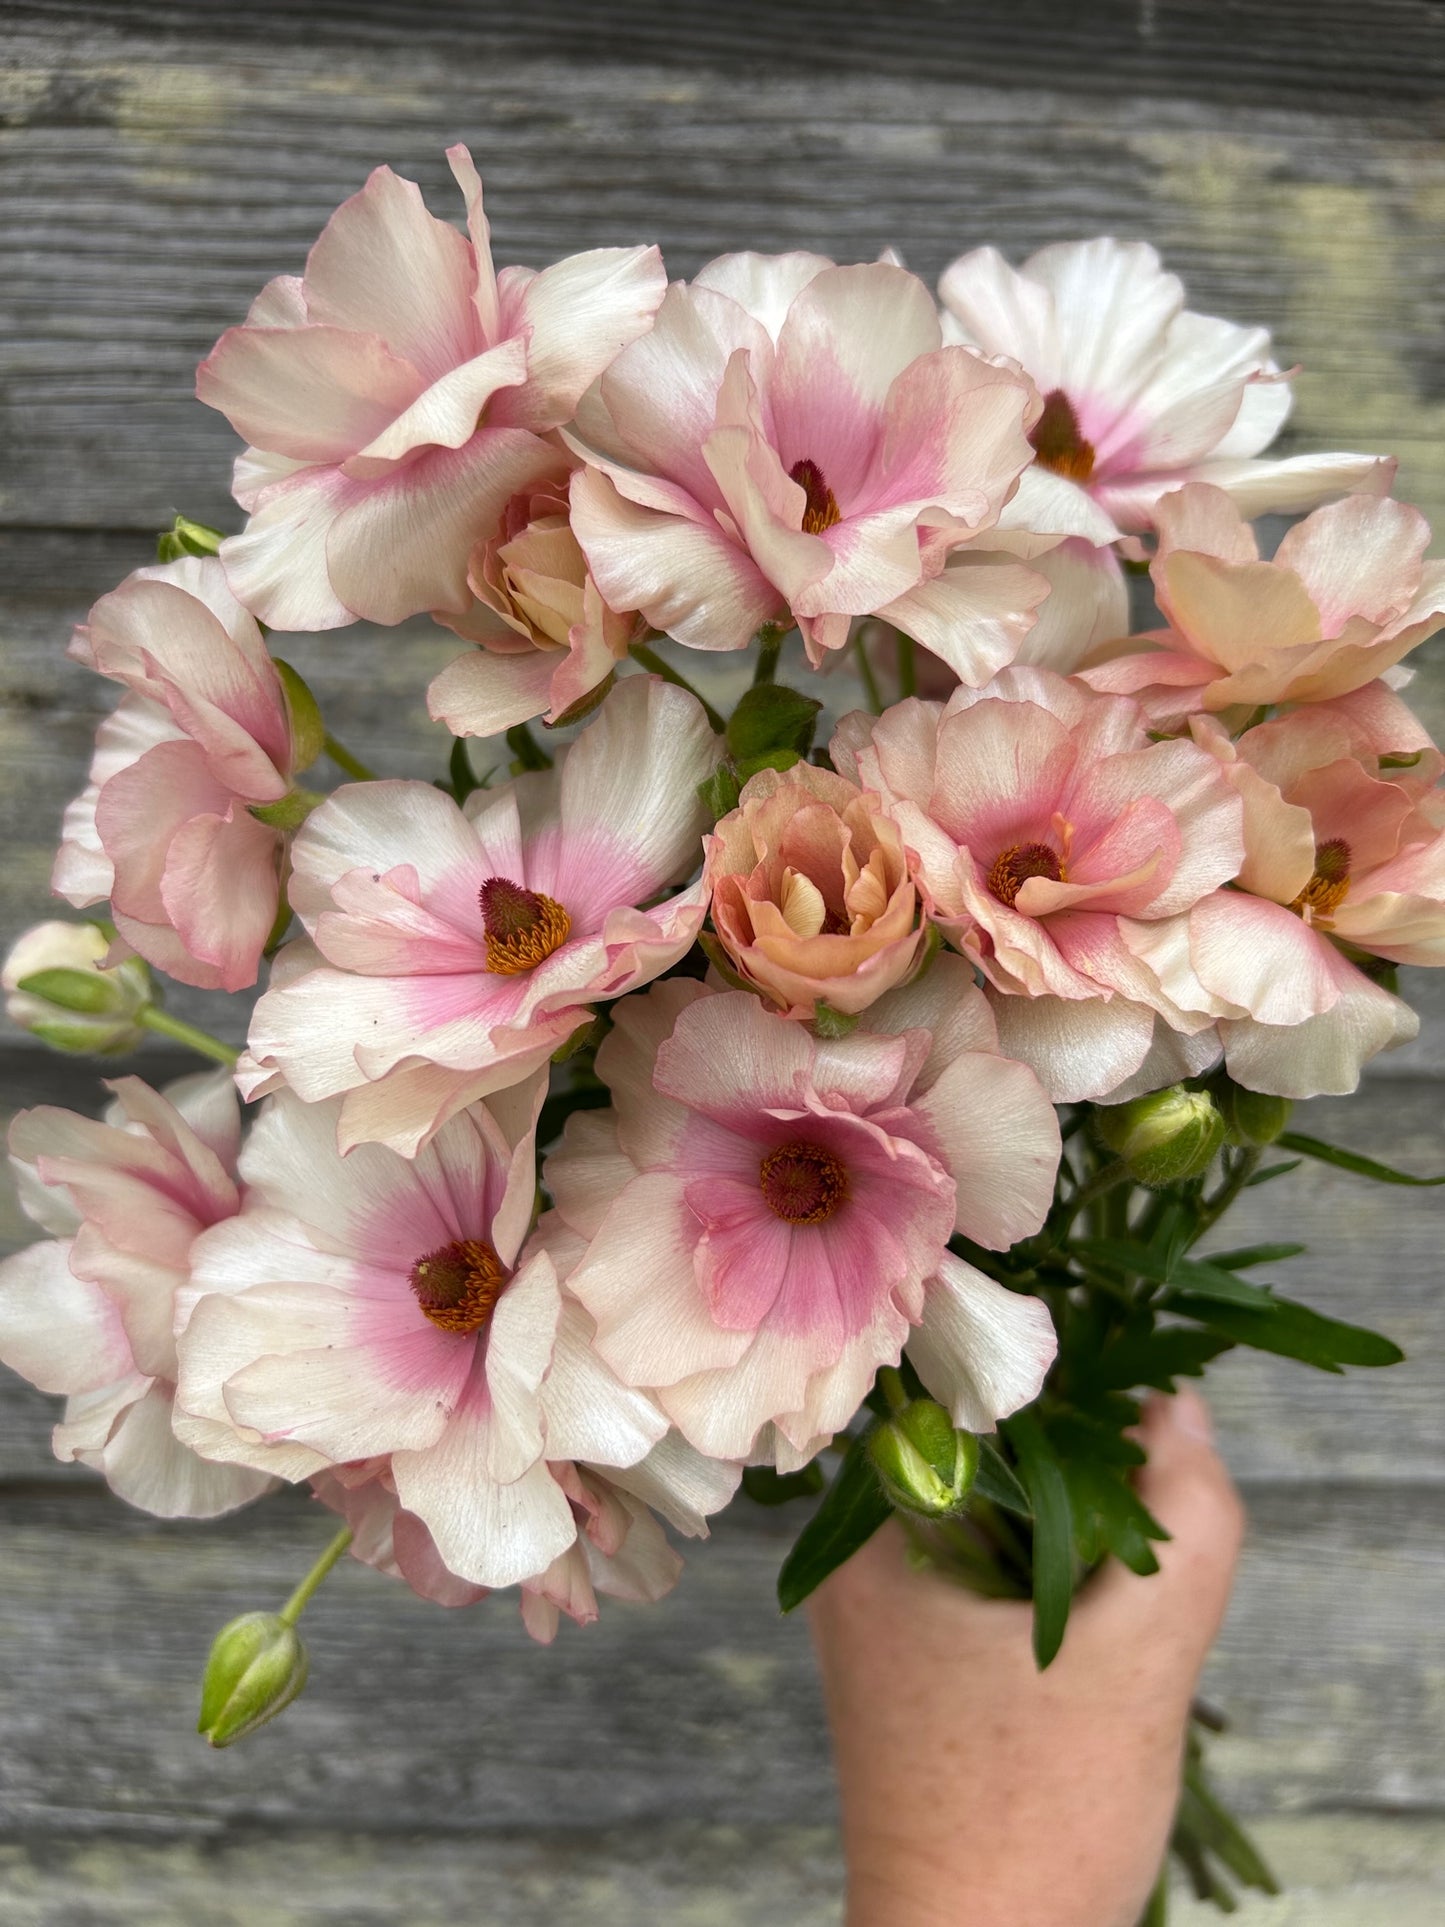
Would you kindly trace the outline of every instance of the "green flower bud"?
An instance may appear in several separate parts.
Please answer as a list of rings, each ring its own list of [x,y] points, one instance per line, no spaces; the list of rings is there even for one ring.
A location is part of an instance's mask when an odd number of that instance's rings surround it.
[[[1104,1143],[1127,1164],[1129,1175],[1142,1184],[1160,1187],[1203,1175],[1215,1157],[1225,1136],[1225,1121],[1207,1092],[1190,1091],[1178,1085],[1114,1106],[1101,1106],[1096,1113],[1097,1130]]]
[[[110,947],[111,935],[95,923],[72,924],[56,921],[34,926],[17,940],[0,972],[9,1020],[59,1050],[81,1054],[120,1055],[135,1049],[145,1035],[138,1016],[153,1001],[149,970],[141,959],[131,956],[107,969],[101,964]]]
[[[215,1636],[204,1675],[198,1731],[213,1748],[230,1746],[281,1712],[304,1689],[310,1665],[306,1648],[295,1628],[278,1613],[252,1611],[232,1620]]]
[[[1289,1099],[1244,1089],[1226,1076],[1221,1075],[1216,1081],[1215,1097],[1224,1118],[1231,1142],[1249,1146],[1263,1146],[1275,1142],[1288,1125],[1293,1106]]]
[[[157,553],[159,562],[166,563],[188,557],[212,557],[217,555],[224,537],[221,531],[177,514],[170,529],[163,532],[157,539]]]
[[[298,771],[306,769],[322,755],[325,741],[325,726],[318,703],[306,682],[290,664],[274,657],[274,664],[282,685],[292,732],[294,761],[293,768]]]
[[[900,1510],[931,1519],[958,1512],[965,1504],[977,1470],[980,1449],[974,1435],[956,1428],[948,1412],[932,1399],[917,1399],[877,1427],[869,1436],[868,1452],[890,1501]]]
[[[286,795],[272,803],[248,805],[249,812],[254,818],[268,827],[288,832],[298,829],[310,814],[325,798],[322,794],[294,785]]]

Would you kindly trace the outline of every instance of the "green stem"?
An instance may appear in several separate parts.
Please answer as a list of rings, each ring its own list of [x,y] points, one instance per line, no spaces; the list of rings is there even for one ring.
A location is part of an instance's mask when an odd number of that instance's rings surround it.
[[[871,713],[878,715],[882,713],[884,706],[876,676],[861,634],[855,639],[854,647],[858,662],[860,675],[865,691]]]
[[[692,695],[701,705],[714,732],[723,734],[727,725],[720,714],[689,681],[674,669],[648,645],[638,643],[632,645],[630,653],[644,668]]]
[[[916,644],[911,637],[900,634],[897,641],[897,674],[900,699],[908,699],[916,695],[917,683]]]
[[[139,1012],[136,1021],[144,1027],[178,1041],[204,1056],[231,1067],[237,1063],[240,1052],[206,1031],[188,1023],[153,1005],[148,1005]]]
[[[1059,1220],[1050,1227],[1052,1246],[1056,1247],[1067,1235],[1079,1213],[1104,1196],[1129,1176],[1125,1160],[1117,1159],[1103,1166],[1078,1187],[1072,1196],[1060,1209]]]
[[[1169,1878],[1167,1859],[1138,1927],[1167,1927]]]
[[[910,1402],[909,1396],[900,1372],[897,1368],[884,1366],[878,1371],[877,1384],[893,1413],[900,1413],[906,1409]]]
[[[1197,1221],[1197,1226],[1191,1243],[1195,1242],[1218,1221],[1246,1185],[1261,1161],[1263,1152],[1256,1147],[1241,1152],[1224,1182],[1211,1198],[1206,1201]]]
[[[298,1585],[278,1616],[289,1626],[293,1626],[326,1576],[352,1543],[353,1533],[350,1527],[342,1527],[323,1551],[311,1569]]]
[[[758,635],[760,650],[753,678],[754,686],[774,682],[785,632],[780,624],[763,624]]]
[[[327,731],[323,744],[324,753],[345,773],[358,781],[376,781],[376,774],[341,744],[335,736]]]

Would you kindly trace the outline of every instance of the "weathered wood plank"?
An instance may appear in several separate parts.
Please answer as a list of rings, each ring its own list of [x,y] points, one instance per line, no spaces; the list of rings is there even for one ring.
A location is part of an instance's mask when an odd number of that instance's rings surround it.
[[[231,1613],[282,1598],[326,1534],[322,1514],[287,1497],[218,1525],[169,1530],[110,1506],[100,1494],[5,1496],[0,1628],[9,1662],[0,1683],[0,1830],[72,1833],[88,1829],[220,1836],[229,1825],[489,1834],[510,1829],[657,1825],[704,1816],[723,1826],[818,1825],[832,1816],[831,1767],[804,1626],[776,1613],[772,1578],[795,1519],[750,1514],[723,1519],[711,1545],[693,1549],[680,1589],[659,1608],[606,1607],[601,1623],[539,1650],[525,1638],[509,1598],[450,1616],[348,1563],[307,1615],[314,1683],[284,1722],[231,1753],[210,1754],[192,1737],[196,1683],[210,1634]],[[1418,1810],[1445,1805],[1445,1693],[1432,1640],[1445,1563],[1445,1498],[1437,1491],[1258,1487],[1249,1492],[1254,1526],[1233,1610],[1206,1684],[1235,1724],[1216,1750],[1222,1780],[1247,1810],[1341,1807]]]
[[[25,1841],[0,1847],[0,1888],[9,1927],[358,1927],[448,1927],[471,1918],[484,1894],[487,1927],[554,1927],[584,1919],[594,1927],[832,1927],[841,1919],[841,1867],[836,1836],[828,1827],[720,1827],[699,1823],[637,1829],[460,1838],[430,1834],[267,1833],[208,1842],[119,1839]],[[1445,1907],[1445,1823],[1333,1815],[1264,1820],[1254,1831],[1288,1888],[1281,1900],[1250,1899],[1235,1918],[1243,1927],[1436,1927]],[[1218,1914],[1179,1894],[1170,1918],[1181,1923],[1218,1923]]]
[[[364,39],[336,11],[315,35],[278,2],[251,12],[244,42],[202,9],[51,7],[11,10],[1,162],[8,208],[1,282],[12,417],[0,449],[0,518],[23,525],[145,526],[182,501],[192,513],[222,518],[231,437],[224,423],[188,400],[194,363],[270,274],[296,269],[326,214],[382,158],[406,169],[447,207],[442,135],[470,135],[489,184],[500,258],[538,262],[577,247],[655,237],[679,274],[724,248],[809,246],[864,260],[891,242],[926,276],[985,237],[1013,250],[1102,229],[1153,239],[1186,275],[1199,306],[1275,327],[1283,356],[1306,364],[1290,446],[1394,446],[1405,457],[1400,488],[1437,515],[1445,506],[1438,369],[1445,204],[1428,100],[1441,46],[1438,10],[1399,1],[1365,20],[1341,0],[1306,14],[1288,3],[1250,10],[1249,54],[1196,6],[1113,7],[1070,28],[1054,7],[971,9],[967,34],[936,4],[866,27],[847,9],[779,10],[646,7],[618,38],[608,9],[554,5],[537,21],[478,27],[470,9],[424,8],[431,32],[394,27],[376,6]]]

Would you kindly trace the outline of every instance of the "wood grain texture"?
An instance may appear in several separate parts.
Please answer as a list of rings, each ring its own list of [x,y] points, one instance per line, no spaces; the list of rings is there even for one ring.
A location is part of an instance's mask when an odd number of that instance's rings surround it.
[[[1215,7],[1150,3],[1085,10],[1043,5],[872,9],[565,6],[556,0],[532,19],[472,6],[394,9],[249,7],[238,39],[227,17],[193,7],[50,5],[11,9],[0,166],[7,208],[0,276],[7,417],[0,445],[0,518],[21,525],[145,527],[179,504],[206,519],[225,518],[230,430],[189,399],[194,364],[271,273],[296,269],[330,209],[382,158],[420,179],[438,209],[459,213],[440,153],[446,139],[469,138],[488,182],[498,258],[538,263],[576,247],[655,238],[677,274],[728,248],[806,246],[858,260],[891,243],[925,276],[985,238],[1016,254],[1053,239],[1107,231],[1152,239],[1187,278],[1196,306],[1274,327],[1283,359],[1305,364],[1289,447],[1391,447],[1402,453],[1402,492],[1445,511],[1445,361],[1439,320],[1445,287],[1445,162],[1435,142],[1442,14],[1427,4]]]
[[[0,1891],[8,1927],[396,1927],[449,1927],[474,1918],[481,1895],[490,1927],[770,1927],[838,1927],[842,1917],[838,1844],[830,1827],[731,1827],[694,1824],[547,1834],[493,1834],[480,1839],[426,1834],[293,1833],[259,1839],[236,1833],[213,1841],[94,1838],[81,1841],[35,1839],[0,1847]],[[1251,1897],[1235,1918],[1239,1927],[1435,1927],[1445,1908],[1445,1824],[1334,1815],[1265,1820],[1254,1831],[1290,1891],[1278,1901]],[[1217,1913],[1178,1893],[1170,1919],[1184,1927],[1220,1920]]]
[[[270,274],[297,269],[329,210],[383,160],[420,180],[437,212],[458,214],[441,149],[466,138],[486,177],[499,259],[536,264],[580,246],[658,239],[676,275],[727,248],[804,246],[863,260],[891,242],[929,279],[962,249],[993,239],[1016,257],[1048,241],[1106,231],[1155,241],[1203,310],[1271,326],[1282,358],[1304,363],[1286,447],[1397,450],[1401,493],[1445,517],[1445,9],[1427,0],[1097,0],[898,0],[886,10],[801,0],[530,0],[525,10],[453,0],[257,0],[230,10],[182,0],[50,0],[5,8],[0,53],[0,942],[52,909],[45,889],[57,826],[114,692],[63,658],[68,627],[134,565],[175,508],[231,526],[229,427],[190,398],[194,364]],[[195,1681],[210,1633],[232,1612],[282,1597],[326,1530],[297,1495],[220,1525],[170,1529],[129,1513],[47,1452],[49,1403],[3,1374],[0,1409],[0,1918],[19,1927],[429,1927],[444,1920],[690,1927],[839,1921],[827,1746],[802,1629],[774,1613],[771,1580],[792,1518],[728,1517],[662,1609],[616,1611],[543,1653],[524,1639],[509,1600],[451,1616],[348,1564],[311,1611],[316,1683],[284,1723],[234,1754],[208,1755],[192,1737]],[[1210,1375],[1225,1446],[1249,1493],[1255,1531],[1210,1686],[1236,1722],[1216,1757],[1292,1891],[1245,1905],[1240,1927],[1433,1927],[1445,1908],[1445,1766],[1438,1635],[1445,1472],[1440,1202],[1308,1167],[1231,1215],[1228,1243],[1299,1234],[1315,1249],[1277,1281],[1321,1309],[1388,1328],[1411,1354],[1405,1367],[1326,1380],[1284,1362],[1235,1354]],[[447,741],[425,717],[424,684],[455,647],[427,623],[277,642],[316,687],[335,731],[379,770],[426,779],[439,772]],[[1435,1020],[1351,1102],[1310,1106],[1302,1126],[1425,1171],[1444,1164],[1445,982],[1411,972],[1407,991]],[[0,1104],[98,1105],[94,1072],[9,1039],[0,1051]],[[1425,650],[1412,701],[1445,740],[1445,644]],[[238,1038],[244,1003],[177,990],[172,1008]],[[193,1064],[160,1049],[127,1066],[158,1081]],[[0,1246],[28,1235],[0,1194]],[[1216,1917],[1179,1902],[1179,1923]]]
[[[804,1624],[777,1614],[772,1579],[796,1521],[750,1510],[722,1518],[711,1544],[693,1550],[678,1591],[655,1609],[607,1604],[596,1626],[565,1629],[553,1650],[532,1645],[507,1597],[449,1615],[348,1561],[306,1616],[313,1683],[283,1721],[234,1751],[210,1754],[193,1735],[197,1682],[210,1636],[229,1615],[281,1600],[328,1535],[328,1518],[298,1495],[284,1495],[219,1524],[166,1527],[117,1509],[100,1493],[11,1492],[4,1498],[0,1630],[9,1662],[0,1683],[0,1831],[222,1837],[228,1828],[426,1830],[455,1835],[670,1824],[703,1816],[724,1826],[819,1825],[833,1816],[830,1758]],[[1429,1631],[1445,1575],[1445,1493],[1323,1486],[1249,1490],[1253,1528],[1236,1598],[1205,1687],[1234,1723],[1215,1751],[1221,1779],[1248,1811],[1335,1808],[1429,1813],[1445,1803],[1445,1690]]]

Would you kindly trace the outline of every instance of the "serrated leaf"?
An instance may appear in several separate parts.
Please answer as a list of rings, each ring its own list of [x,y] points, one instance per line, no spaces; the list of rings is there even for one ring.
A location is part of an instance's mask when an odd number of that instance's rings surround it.
[[[726,725],[726,746],[739,763],[777,751],[789,750],[804,756],[811,746],[821,702],[779,683],[769,682],[750,687],[740,699]]]
[[[522,722],[505,731],[505,741],[512,753],[514,769],[519,772],[547,770],[553,767],[553,759],[534,739],[527,724]]]
[[[1190,1289],[1195,1295],[1234,1304],[1262,1307],[1274,1302],[1269,1292],[1208,1261],[1177,1257],[1172,1262],[1151,1247],[1130,1240],[1085,1240],[1073,1248],[1086,1260],[1122,1272],[1132,1272],[1153,1282]]]
[[[1061,1436],[1051,1427],[1059,1451],[1060,1463],[1069,1498],[1077,1549],[1085,1564],[1094,1565],[1110,1553],[1138,1575],[1147,1576],[1158,1570],[1158,1561],[1150,1543],[1170,1537],[1136,1496],[1125,1469],[1069,1451],[1070,1435]]]
[[[784,1614],[795,1610],[831,1573],[847,1561],[890,1516],[892,1510],[866,1452],[867,1432],[853,1439],[833,1481],[812,1518],[803,1529],[779,1572],[777,1584],[778,1601]]]
[[[1231,1347],[1232,1341],[1220,1334],[1200,1331],[1187,1326],[1167,1326],[1144,1333],[1126,1333],[1106,1346],[1093,1361],[1087,1361],[1082,1368],[1088,1383],[1104,1389],[1128,1389],[1140,1386],[1171,1393],[1180,1377],[1201,1377],[1209,1362]]]
[[[1389,1338],[1363,1327],[1328,1318],[1301,1304],[1275,1296],[1265,1310],[1221,1302],[1188,1293],[1171,1293],[1163,1302],[1167,1308],[1223,1334],[1234,1343],[1298,1360],[1323,1371],[1338,1372],[1345,1366],[1380,1368],[1400,1362],[1405,1355]]]
[[[771,1466],[750,1466],[743,1469],[742,1487],[746,1495],[756,1503],[770,1507],[779,1506],[797,1498],[815,1496],[825,1488],[826,1480],[822,1465],[815,1459],[798,1471],[782,1475]]]
[[[1005,1431],[1018,1457],[1021,1478],[1030,1500],[1034,1521],[1033,1576],[1034,1600],[1033,1645],[1036,1662],[1042,1671],[1057,1655],[1065,1635],[1073,1590],[1073,1552],[1071,1507],[1063,1476],[1037,1418],[1027,1411],[1006,1422]]]
[[[1370,1158],[1298,1133],[1284,1133],[1276,1141],[1280,1148],[1290,1150],[1380,1183],[1422,1188],[1445,1185],[1445,1174],[1423,1178],[1404,1173]]]

